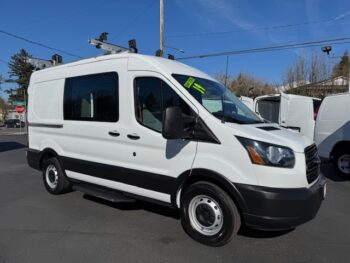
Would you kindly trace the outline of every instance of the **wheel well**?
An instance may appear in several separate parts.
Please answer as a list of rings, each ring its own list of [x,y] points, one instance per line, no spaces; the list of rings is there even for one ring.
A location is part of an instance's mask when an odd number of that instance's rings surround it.
[[[331,157],[334,157],[335,153],[342,150],[349,149],[350,149],[350,141],[341,141],[337,143],[333,148],[331,153]]]
[[[40,168],[42,169],[44,164],[46,161],[47,160],[52,157],[56,157],[57,155],[57,153],[50,149],[44,149],[40,157]]]
[[[187,177],[180,187],[178,192],[180,199],[178,200],[181,200],[181,198],[186,188],[193,184],[194,183],[202,181],[203,182],[209,182],[214,184],[221,188],[224,191],[230,196],[232,200],[235,204],[240,214],[242,222],[244,218],[243,213],[247,210],[244,202],[242,197],[239,192],[232,183],[227,180],[223,177],[213,172],[209,174],[205,175],[201,174],[195,174]]]

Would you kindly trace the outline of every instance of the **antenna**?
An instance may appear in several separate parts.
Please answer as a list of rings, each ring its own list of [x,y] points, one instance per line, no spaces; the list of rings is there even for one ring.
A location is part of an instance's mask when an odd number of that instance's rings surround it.
[[[107,40],[108,32],[102,32],[99,37],[100,38],[93,38],[89,40],[89,44],[93,45],[98,49],[102,49],[108,52],[106,53],[109,54],[128,53],[137,53],[138,51],[136,47],[136,40],[133,39],[129,41],[129,48],[124,47],[106,42]]]

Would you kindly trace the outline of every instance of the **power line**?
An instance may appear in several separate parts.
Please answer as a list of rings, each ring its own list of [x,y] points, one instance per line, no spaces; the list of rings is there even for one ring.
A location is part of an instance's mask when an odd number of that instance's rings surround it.
[[[306,22],[298,23],[283,25],[267,26],[263,27],[259,27],[247,29],[229,30],[225,31],[211,32],[198,33],[186,34],[172,35],[166,37],[168,38],[185,38],[196,37],[213,36],[229,34],[233,33],[252,32],[263,31],[281,29],[286,29],[294,27],[298,27],[307,25],[320,24],[327,23],[335,21],[334,19],[323,19],[325,20],[321,20]]]
[[[193,59],[198,58],[204,58],[211,57],[224,56],[241,54],[250,53],[264,52],[277,51],[289,49],[292,49],[308,47],[312,47],[324,45],[326,43],[335,45],[338,44],[343,44],[350,43],[350,37],[345,37],[347,38],[340,38],[324,40],[314,41],[290,44],[278,45],[266,47],[262,47],[249,49],[237,50],[221,52],[212,53],[183,57],[179,57],[177,60]]]
[[[0,59],[0,62],[5,64],[8,65],[8,62],[2,59]]]
[[[60,49],[55,48],[39,42],[31,40],[15,34],[2,30],[0,30],[0,33],[7,35],[14,38],[19,39],[26,42],[45,48],[68,55],[72,57],[80,58],[84,58],[82,57],[74,54]]]

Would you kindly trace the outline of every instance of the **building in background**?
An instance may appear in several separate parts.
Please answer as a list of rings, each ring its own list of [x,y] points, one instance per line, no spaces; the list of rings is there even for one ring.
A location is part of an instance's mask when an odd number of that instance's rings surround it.
[[[322,98],[328,95],[349,92],[349,78],[347,77],[340,76],[336,77],[333,77],[326,80],[320,82],[312,83],[307,84],[298,86],[285,91],[285,93],[299,95],[314,97]]]

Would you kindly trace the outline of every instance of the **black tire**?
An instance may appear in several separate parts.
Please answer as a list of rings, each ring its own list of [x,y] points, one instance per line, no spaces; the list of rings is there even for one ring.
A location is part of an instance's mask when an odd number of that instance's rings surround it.
[[[43,169],[43,180],[45,187],[49,193],[56,195],[62,194],[67,192],[71,190],[71,186],[69,181],[66,176],[64,171],[59,161],[56,157],[52,157],[48,159],[44,162]]]
[[[227,244],[239,230],[241,225],[241,220],[239,212],[235,204],[229,195],[219,187],[217,185],[207,182],[198,182],[191,185],[186,189],[181,198],[181,222],[184,229],[191,238],[205,245],[218,247]],[[214,222],[215,218],[219,218],[219,215],[222,215],[220,223]],[[218,205],[219,212],[216,210]],[[204,233],[206,231],[213,231],[210,232]],[[207,223],[207,227],[203,226]],[[202,225],[201,222],[205,222]]]
[[[350,180],[350,173],[347,173],[343,171],[339,165],[340,160],[344,159],[344,158],[346,155],[349,159],[350,157],[350,150],[348,149],[344,149],[344,148],[336,151],[333,156],[333,166],[339,176],[345,179]]]

